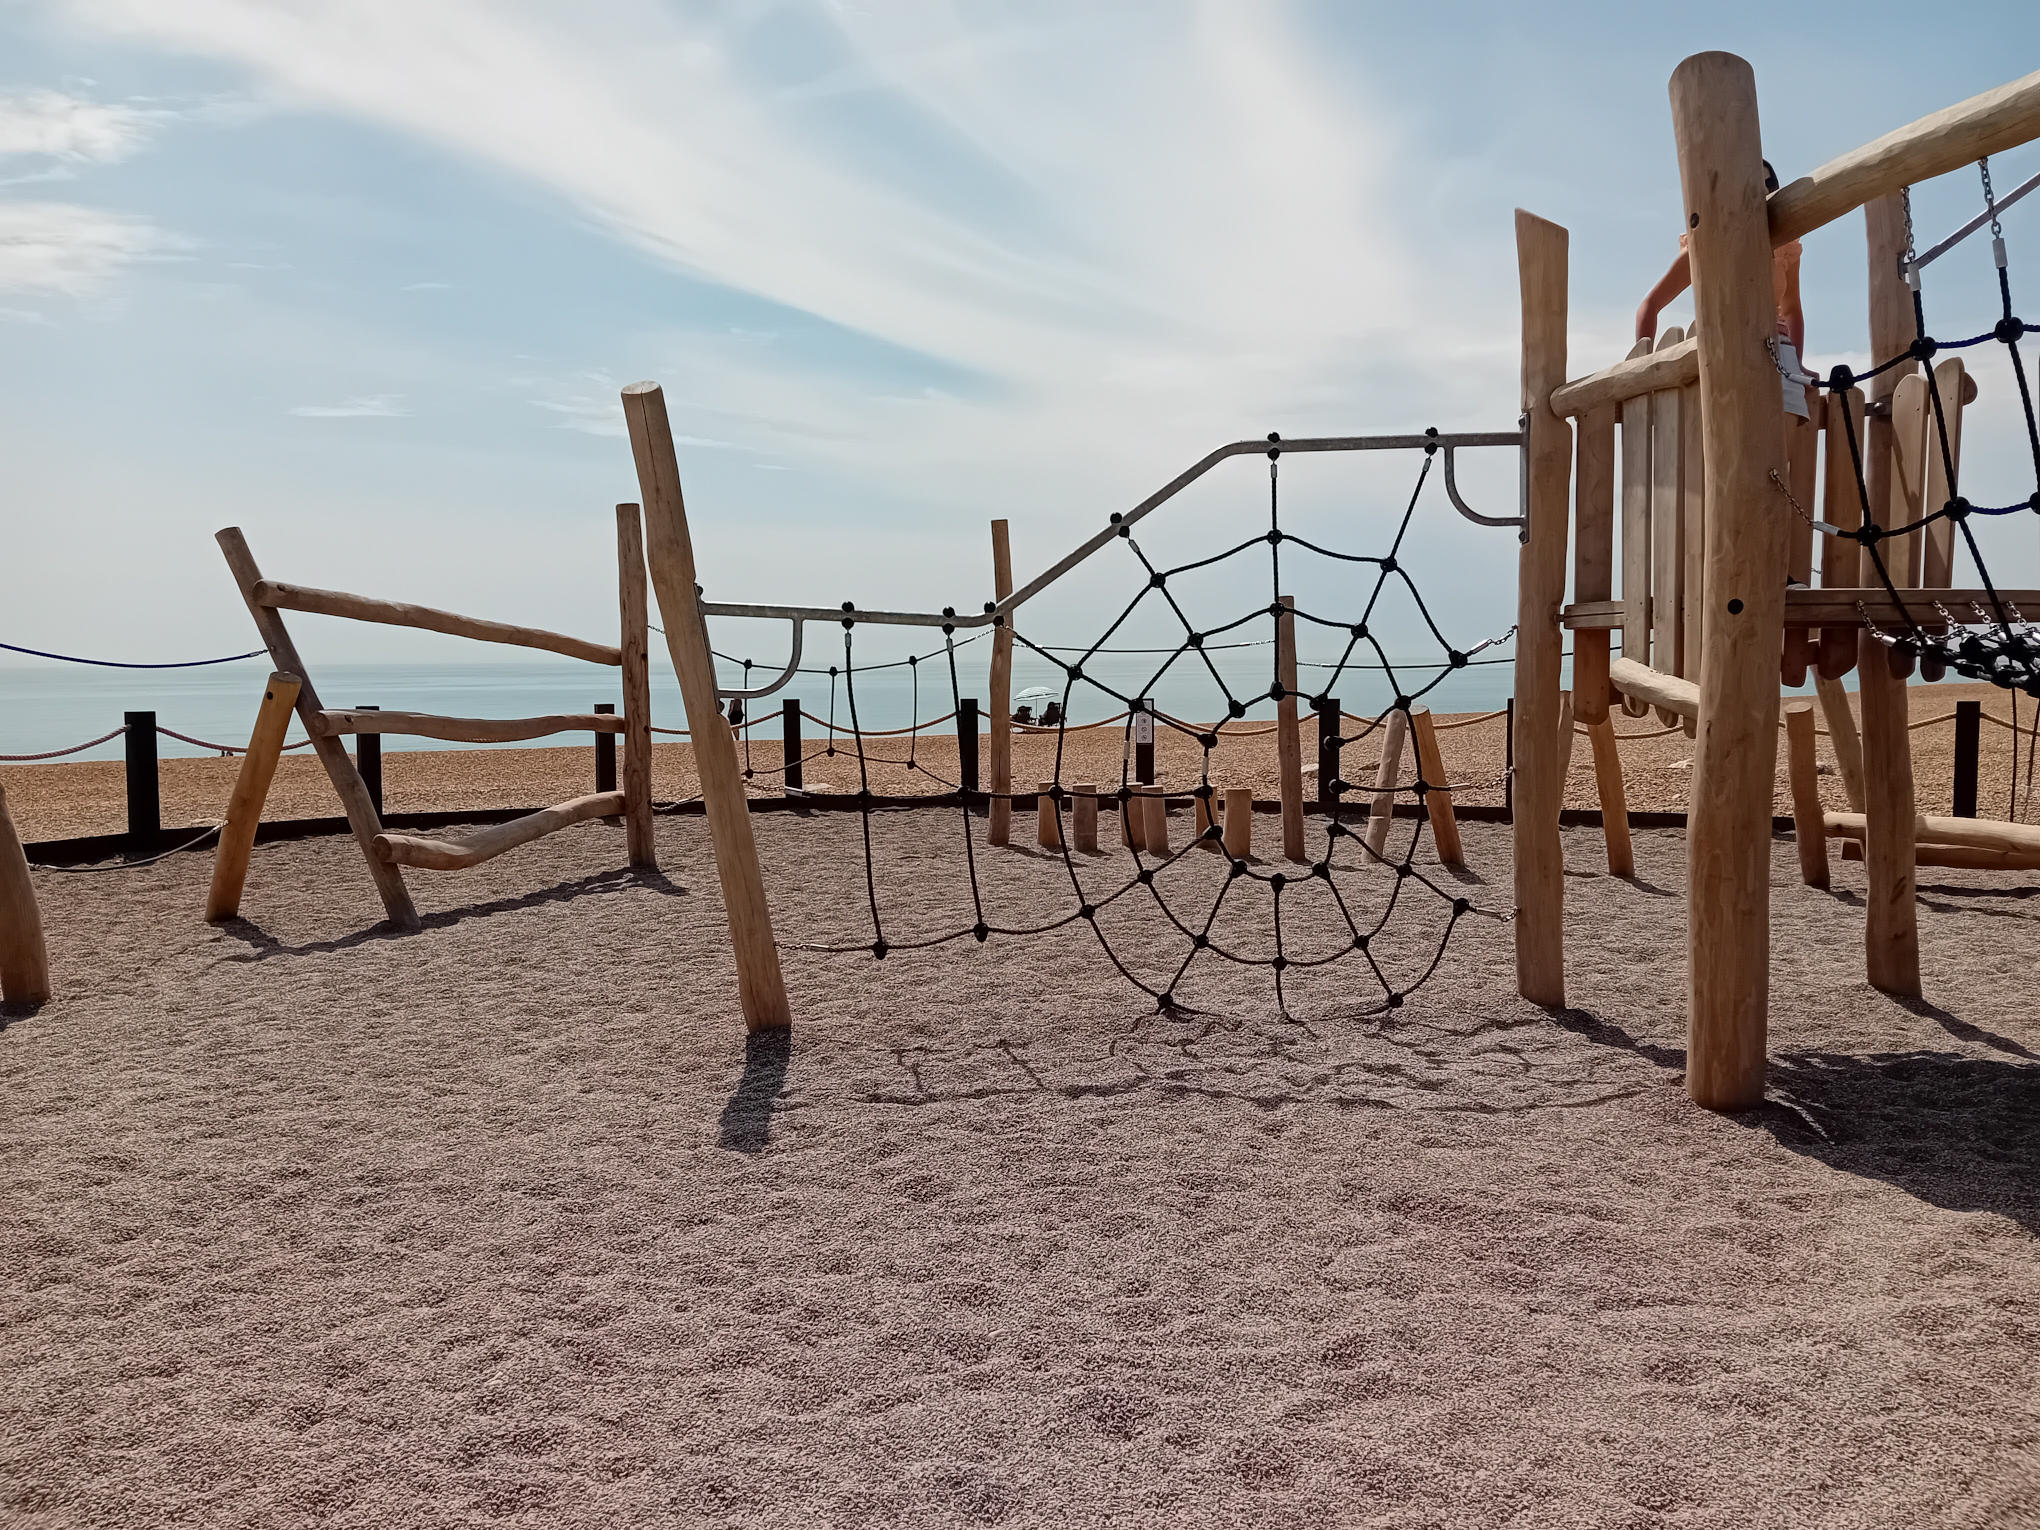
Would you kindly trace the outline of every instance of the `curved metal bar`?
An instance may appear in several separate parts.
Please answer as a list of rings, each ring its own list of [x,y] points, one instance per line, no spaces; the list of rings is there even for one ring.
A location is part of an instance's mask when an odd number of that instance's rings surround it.
[[[1519,527],[1519,539],[1527,540],[1527,475],[1524,479],[1525,514],[1510,518],[1484,517],[1466,506],[1453,485],[1451,454],[1455,448],[1512,446],[1526,452],[1528,417],[1512,432],[1474,432],[1236,441],[1215,449],[1029,582],[981,614],[951,614],[854,610],[742,603],[700,602],[704,615],[752,618],[830,621],[848,616],[858,624],[942,627],[964,630],[991,626],[1079,565],[1223,461],[1234,456],[1267,453],[1272,445],[1283,454],[1440,448],[1446,455],[1446,477],[1454,507],[1478,525]]]
[[[718,697],[728,699],[755,699],[771,695],[786,686],[796,673],[802,656],[804,616],[795,614],[789,617],[792,629],[790,656],[784,669],[776,678],[762,687],[732,689],[718,688]],[[710,614],[710,606],[702,602],[703,615]],[[717,612],[713,614],[730,614],[723,612]]]
[[[1475,511],[1465,502],[1458,489],[1455,472],[1455,446],[1447,444],[1442,446],[1445,491],[1451,504],[1464,518],[1476,524],[1491,527],[1516,527],[1527,537],[1527,517],[1523,514],[1507,517],[1488,516]]]

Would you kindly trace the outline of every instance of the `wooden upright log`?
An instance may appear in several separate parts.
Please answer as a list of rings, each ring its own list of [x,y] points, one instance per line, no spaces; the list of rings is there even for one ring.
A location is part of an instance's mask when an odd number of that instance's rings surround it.
[[[1796,844],[1804,884],[1822,889],[1829,886],[1829,868],[1826,850],[1825,818],[1819,790],[1813,703],[1801,698],[1785,703],[1784,714]]]
[[[1633,849],[1627,815],[1625,790],[1617,740],[1611,718],[1588,727],[1598,795],[1603,821],[1604,837],[1609,873],[1617,877],[1632,877],[1634,873]]]
[[[378,855],[374,842],[383,825],[351,755],[336,737],[312,734],[312,748],[330,778],[391,924],[406,930],[420,929],[420,921],[399,870]],[[301,677],[296,704],[298,715],[310,734],[315,716],[324,708],[277,610],[256,598],[263,580],[239,527],[228,527],[215,536],[277,670]]]
[[[1582,602],[1609,600],[1612,596],[1615,524],[1616,407],[1610,404],[1579,417],[1576,426],[1577,481],[1576,490],[1576,536],[1573,600]],[[1571,690],[1575,715],[1588,724],[1607,718],[1609,705],[1608,670],[1611,642],[1608,629],[1575,632]]]
[[[38,904],[21,843],[7,807],[4,787],[0,787],[0,1002],[25,1005],[45,1003],[53,996],[43,927]]]
[[[651,701],[648,660],[649,609],[640,507],[634,503],[619,503],[616,508],[624,722],[623,790],[628,864],[635,869],[657,868],[652,808]]]
[[[1052,782],[1038,782],[1036,792],[1037,824],[1037,843],[1044,848],[1059,849],[1062,843],[1060,810]]]
[[[1621,402],[1621,473],[1623,656],[1647,665],[1651,662],[1651,589],[1652,565],[1651,482],[1652,425],[1650,395],[1642,394]],[[1640,717],[1649,709],[1643,703],[1623,696],[1622,707],[1628,715]],[[1633,360],[1651,353],[1652,343],[1648,337],[1639,339],[1629,355]]]
[[[1699,716],[1689,822],[1688,1093],[1697,1103],[1716,1109],[1745,1109],[1763,1099],[1766,1056],[1770,842],[1787,538],[1770,474],[1784,475],[1779,378],[1765,342],[1776,330],[1755,80],[1749,64],[1734,55],[1712,51],[1687,58],[1673,73],[1670,90],[1684,201],[1700,355],[1700,396],[1708,503]]]
[[[1561,693],[1561,701],[1558,734],[1559,758],[1559,776],[1562,792],[1568,783],[1571,760],[1576,736],[1576,702],[1574,693],[1569,690]]]
[[[1400,785],[1402,759],[1410,721],[1409,713],[1399,708],[1389,712],[1382,726],[1383,739],[1380,758],[1375,777],[1375,789],[1370,797],[1369,815],[1363,835],[1367,847],[1377,857],[1383,857],[1397,799],[1396,786]]]
[[[989,681],[990,689],[989,744],[991,797],[988,812],[988,843],[1002,847],[1010,842],[1012,774],[1012,703],[1011,684],[1013,641],[1010,616],[994,630]],[[1008,521],[996,518],[991,523],[995,599],[1002,601],[1012,593],[1013,583]]]
[[[1463,850],[1452,798],[1431,711],[1425,707],[1414,709],[1409,717],[1419,774],[1427,787],[1424,801],[1439,861],[1446,866],[1464,866]]]
[[[1224,796],[1223,844],[1228,855],[1236,859],[1244,859],[1252,855],[1252,836],[1253,796],[1250,788],[1225,788]]]
[[[1135,800],[1143,807],[1143,846],[1146,854],[1166,860],[1173,853],[1167,816],[1167,800],[1165,790],[1159,786],[1143,787],[1141,797]]]
[[[1960,356],[1950,357],[1934,369],[1936,390],[1942,406],[1941,416],[1945,432],[1945,456],[1940,432],[1931,426],[1926,453],[1927,464],[1926,485],[1922,503],[1927,513],[1935,513],[1947,503],[1953,491],[1948,470],[1951,462],[1959,476],[1963,411],[1975,388]],[[1919,586],[1929,590],[1947,588],[1953,581],[1955,530],[1953,522],[1943,517],[1924,529]],[[1921,673],[1928,682],[1943,679],[1948,666],[1939,656],[1924,656],[1921,662]]]
[[[1847,692],[1840,679],[1816,673],[1816,690],[1822,713],[1828,727],[1831,747],[1851,811],[1865,812],[1865,788],[1862,748],[1854,713],[1850,705]]]
[[[1094,854],[1098,852],[1098,803],[1097,786],[1093,783],[1078,783],[1073,787],[1074,794],[1072,808],[1072,848],[1079,853]]]
[[[1866,969],[1871,985],[1898,996],[1919,997],[1920,985],[1913,823],[1916,810],[1910,743],[1907,686],[1892,670],[1885,646],[1866,628],[1859,638],[1859,698],[1861,706],[1866,843]],[[1905,246],[1904,211],[1898,197],[1886,197],[1865,206],[1871,353],[1881,360],[1904,350],[1915,336],[1910,296],[1899,267]],[[1892,424],[1887,414],[1867,420],[1864,436],[1869,507],[1880,525],[1889,526],[1894,508]],[[1917,364],[1910,360],[1870,381],[1871,401],[1891,399],[1902,374]]]
[[[1691,678],[1685,664],[1684,587],[1688,564],[1685,550],[1682,452],[1686,439],[1681,423],[1684,410],[1684,389],[1664,389],[1651,396],[1651,500],[1653,568],[1650,589],[1650,604],[1653,633],[1650,666],[1666,674]],[[1659,349],[1684,340],[1684,329],[1673,325],[1659,337]],[[1659,722],[1668,724],[1676,719],[1660,710]]]
[[[220,922],[238,917],[249,862],[266,799],[301,686],[300,677],[274,672],[269,678],[230,799],[220,836],[205,913],[207,922]]]
[[[698,594],[696,568],[671,430],[661,388],[643,381],[624,388],[622,399],[640,486],[652,586],[656,591],[670,654],[678,676],[736,960],[740,1003],[748,1030],[789,1029],[791,1018],[754,840],[735,741],[718,708],[717,678]]]
[[[1277,703],[1278,773],[1284,858],[1300,863],[1306,859],[1302,756],[1297,698],[1297,665],[1294,600],[1286,595],[1278,597],[1283,610],[1277,620],[1276,643],[1277,678],[1283,692]]]
[[[1862,452],[1865,440],[1866,399],[1861,389],[1853,388],[1830,396],[1823,416],[1825,457],[1822,519],[1845,531],[1855,531],[1861,526],[1861,493],[1854,453]],[[1861,584],[1861,550],[1855,540],[1844,536],[1823,536],[1821,551],[1821,588],[1852,588]],[[1816,663],[1820,680],[1837,682],[1856,665],[1859,633],[1852,625],[1823,627]]]
[[[1568,237],[1566,229],[1518,209],[1515,216],[1522,323],[1521,402],[1527,421],[1527,537],[1519,556],[1519,610],[1515,669],[1513,761],[1515,948],[1519,992],[1533,1003],[1562,1007],[1566,997],[1563,932],[1565,878],[1559,822],[1562,788],[1558,777],[1557,726],[1562,656],[1559,610],[1564,598],[1572,445],[1570,428],[1549,407],[1552,391],[1564,382],[1568,299]]]

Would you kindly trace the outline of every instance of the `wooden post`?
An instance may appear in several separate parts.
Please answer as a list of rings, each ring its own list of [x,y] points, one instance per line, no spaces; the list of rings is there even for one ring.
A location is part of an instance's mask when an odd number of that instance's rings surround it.
[[[1410,722],[1419,774],[1427,788],[1424,800],[1439,861],[1446,866],[1464,866],[1463,851],[1451,794],[1431,711],[1425,707],[1411,711]]]
[[[205,909],[205,920],[215,923],[238,917],[250,858],[262,814],[301,685],[297,676],[273,672],[269,679],[232,793],[218,843],[214,872]]]
[[[1866,826],[1866,969],[1871,985],[1899,996],[1916,997],[1921,993],[1915,889],[1915,795],[1910,747],[1907,686],[1894,671],[1884,646],[1865,628],[1860,635],[1858,663]],[[1905,247],[1904,212],[1898,197],[1886,197],[1865,206],[1868,253],[1869,327],[1872,354],[1882,360],[1904,350],[1914,337],[1910,294],[1898,267]],[[1887,414],[1867,420],[1864,431],[1868,502],[1877,524],[1890,526],[1895,505],[1892,421]],[[1871,402],[1891,399],[1902,375],[1917,364],[1910,360],[1870,381]]]
[[[1651,489],[1651,395],[1642,393],[1621,404],[1621,471],[1623,656],[1651,664],[1651,622],[1650,609],[1652,562]],[[1625,696],[1621,703],[1626,714],[1641,717],[1648,709],[1645,703]],[[1652,351],[1652,342],[1647,336],[1636,341],[1627,359],[1635,359]]]
[[[641,491],[650,568],[670,652],[680,685],[736,959],[740,1002],[748,1030],[788,1029],[791,1020],[734,740],[719,711],[716,674],[698,594],[697,574],[674,447],[662,390],[645,381],[624,388],[622,398]]]
[[[1865,396],[1859,387],[1829,397],[1824,415],[1825,459],[1822,517],[1830,524],[1851,532],[1861,526],[1861,501],[1855,461],[1849,443],[1852,438],[1861,452],[1865,444]],[[1825,536],[1821,540],[1821,586],[1852,589],[1861,586],[1861,549],[1851,537]],[[1855,666],[1860,632],[1853,624],[1823,629],[1816,662],[1818,681],[1837,682]]]
[[[612,793],[617,791],[617,759],[615,745],[616,734],[598,731],[594,736],[594,790],[598,793]],[[617,706],[613,703],[599,702],[593,704],[594,713],[603,716],[615,715]]]
[[[652,807],[651,700],[648,649],[649,609],[640,507],[633,502],[615,505],[618,550],[621,677],[625,719],[623,784],[628,864],[636,870],[657,868]],[[613,776],[609,785],[598,790],[614,789]]]
[[[1956,703],[1955,714],[1953,777],[1951,816],[1973,818],[1977,815],[1980,744],[1981,701],[1961,700]]]
[[[258,600],[257,587],[263,579],[239,528],[229,527],[217,532],[216,539],[277,669],[301,677],[296,709],[312,740],[312,747],[335,788],[391,924],[412,931],[421,927],[414,906],[397,866],[381,860],[374,843],[382,828],[380,817],[347,749],[336,736],[313,731],[315,718],[324,708],[277,610]]]
[[[1250,788],[1226,788],[1224,792],[1223,843],[1227,855],[1238,860],[1252,855],[1252,838],[1253,796]]]
[[[1825,815],[1819,790],[1813,702],[1799,698],[1784,703],[1789,781],[1793,803],[1794,831],[1804,884],[1822,889],[1829,887],[1829,867],[1826,850]]]
[[[27,1005],[45,1003],[53,996],[45,940],[38,904],[21,843],[7,807],[4,787],[0,787],[0,1002]]]
[[[1137,699],[1132,707],[1129,722],[1133,740],[1134,772],[1137,781],[1145,785],[1153,785],[1156,779],[1153,703],[1151,699]]]
[[[990,791],[988,843],[1002,847],[1010,842],[1012,715],[1011,675],[1013,642],[1010,618],[995,629],[990,664]],[[1012,593],[1013,585],[1008,523],[1004,518],[991,521],[995,598],[1002,601]]]
[[[1850,706],[1847,693],[1840,679],[1816,672],[1816,690],[1823,717],[1828,727],[1831,746],[1851,812],[1865,812],[1862,749],[1854,714]]]
[[[1058,802],[1052,794],[1054,782],[1039,782],[1036,791],[1037,829],[1037,843],[1046,848],[1059,848],[1061,844],[1061,822]]]
[[[1306,858],[1301,744],[1297,700],[1297,659],[1293,596],[1279,596],[1282,612],[1276,623],[1277,680],[1283,691],[1277,705],[1278,780],[1281,809],[1283,856],[1292,862],[1303,862]]]
[[[1635,875],[1632,843],[1627,816],[1625,791],[1617,739],[1611,718],[1588,726],[1604,832],[1604,839],[1610,876],[1627,878]]]
[[[385,812],[382,748],[381,735],[370,732],[362,732],[356,736],[354,750],[356,767],[379,819]],[[378,705],[360,704],[353,710],[370,712],[380,710]]]
[[[1942,362],[1934,371],[1947,439],[1947,459],[1953,462],[1959,475],[1963,411],[1975,388],[1959,355]],[[1934,590],[1951,585],[1954,559],[1954,525],[1945,517],[1924,528],[1920,585]],[[1929,439],[1927,454],[1927,482],[1922,504],[1931,512],[1947,504],[1951,491],[1947,469],[1937,436]],[[1946,676],[1946,661],[1937,656],[1924,656],[1921,662],[1922,677],[1935,682]]]
[[[1530,1002],[1559,1007],[1565,1003],[1564,938],[1564,869],[1559,828],[1561,788],[1556,750],[1563,635],[1558,619],[1565,586],[1572,440],[1568,423],[1551,412],[1548,397],[1565,378],[1568,293],[1567,230],[1518,209],[1515,215],[1522,322],[1521,401],[1528,422],[1527,537],[1519,557],[1519,606],[1515,674],[1513,760],[1515,947],[1519,991]]]
[[[131,855],[151,855],[161,837],[161,823],[157,715],[154,711],[129,711],[124,714],[126,729],[124,744],[127,822],[127,852]]]
[[[1213,831],[1216,821],[1214,810],[1215,789],[1206,781],[1193,790],[1193,801],[1195,842],[1202,848],[1217,854],[1221,845]]]
[[[1143,847],[1146,853],[1157,858],[1166,858],[1172,854],[1165,790],[1159,787],[1147,787],[1139,800],[1144,807],[1143,834]]]
[[[1511,696],[1505,702],[1504,770],[1503,783],[1505,817],[1511,826],[1515,826],[1515,762],[1516,706],[1515,697]]]
[[[1097,786],[1093,783],[1079,783],[1074,786],[1074,797],[1072,805],[1072,845],[1077,852],[1091,854],[1098,853],[1098,807]]]
[[[1570,765],[1576,734],[1575,692],[1569,690],[1561,693],[1560,722],[1558,733],[1559,765],[1559,780],[1562,794],[1568,788]]]
[[[1783,476],[1780,383],[1766,343],[1776,329],[1755,78],[1745,60],[1713,51],[1686,58],[1672,75],[1670,92],[1687,222],[1696,319],[1701,332],[1699,382],[1707,507],[1699,714],[1689,822],[1688,1095],[1716,1110],[1746,1108],[1763,1099],[1766,1059],[1770,843],[1788,520],[1769,474]]]
[[[967,804],[981,791],[979,758],[980,732],[979,704],[976,698],[959,698],[957,718],[957,733],[959,757],[959,786]],[[797,740],[798,728],[796,721],[793,735]]]
[[[1375,777],[1375,788],[1369,800],[1369,815],[1362,835],[1368,848],[1377,858],[1383,854],[1394,812],[1403,752],[1409,729],[1410,717],[1406,711],[1398,708],[1389,712],[1382,726],[1383,742]]]
[[[1121,788],[1129,793],[1120,803],[1120,819],[1122,843],[1127,849],[1140,850],[1145,849],[1145,811],[1139,787]]]
[[[1664,673],[1690,678],[1685,666],[1684,587],[1688,569],[1684,534],[1683,449],[1688,439],[1682,428],[1685,395],[1679,388],[1668,388],[1651,395],[1652,444],[1651,451],[1652,554],[1654,562],[1650,592],[1653,632],[1651,665]],[[1662,332],[1657,345],[1660,351],[1685,340],[1685,330],[1675,325]],[[1677,720],[1675,715],[1658,710],[1659,723],[1668,725]]]
[[[1575,487],[1577,535],[1574,559],[1574,601],[1605,601],[1612,597],[1615,516],[1616,408],[1611,404],[1587,412],[1576,420],[1577,483]],[[1580,630],[1573,634],[1572,692],[1575,715],[1584,723],[1606,718],[1609,704],[1608,668],[1612,633],[1607,629]]]
[[[801,703],[797,698],[788,698],[782,701],[782,783],[787,794],[799,793],[804,787]],[[966,778],[970,787],[975,787],[974,770],[971,778]],[[975,766],[975,752],[973,748],[970,757],[971,765]],[[966,706],[974,707],[974,703],[966,702]]]

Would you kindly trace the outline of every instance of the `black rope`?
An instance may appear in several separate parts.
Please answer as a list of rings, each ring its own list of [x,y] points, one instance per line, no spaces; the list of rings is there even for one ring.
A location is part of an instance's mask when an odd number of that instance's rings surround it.
[[[70,663],[99,667],[150,670],[204,667],[249,659],[267,655],[267,649],[257,649],[245,653],[193,661],[147,663],[100,660],[44,651],[12,644],[0,643],[0,649],[21,654]]]

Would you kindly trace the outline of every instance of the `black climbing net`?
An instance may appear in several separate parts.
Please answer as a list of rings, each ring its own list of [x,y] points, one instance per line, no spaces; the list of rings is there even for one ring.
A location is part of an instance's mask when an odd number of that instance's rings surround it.
[[[1406,729],[1413,709],[1454,671],[1485,661],[1474,656],[1512,637],[1514,629],[1460,649],[1445,636],[1401,558],[1438,447],[1426,445],[1417,479],[1386,554],[1342,553],[1282,529],[1279,435],[1268,436],[1267,530],[1211,556],[1170,567],[1158,566],[1119,514],[1110,519],[1142,575],[1139,589],[1093,643],[1080,649],[1040,644],[1015,631],[1012,639],[1059,671],[1063,686],[1049,794],[1059,815],[1074,796],[1063,777],[1074,695],[1084,686],[1198,745],[1201,767],[1190,794],[1206,827],[1167,854],[1154,853],[1130,835],[1134,872],[1106,891],[1087,890],[1066,828],[1054,837],[1075,900],[1068,910],[1038,923],[1004,923],[988,904],[973,825],[975,809],[1002,796],[1008,803],[1035,793],[967,791],[917,762],[911,742],[906,760],[867,755],[858,715],[857,678],[875,668],[856,663],[857,613],[843,605],[843,663],[830,666],[832,722],[835,681],[840,678],[856,755],[869,940],[806,945],[817,952],[887,954],[968,940],[1045,935],[1079,923],[1087,925],[1113,967],[1165,1011],[1186,1012],[1177,991],[1200,956],[1272,972],[1277,1005],[1289,1014],[1284,974],[1353,960],[1364,966],[1380,996],[1360,1013],[1395,1010],[1439,969],[1458,923],[1470,916],[1507,921],[1514,913],[1481,908],[1459,890],[1443,887],[1416,859],[1429,819],[1424,811],[1388,825],[1389,837],[1378,850],[1361,831],[1368,810],[1342,800],[1353,788],[1336,775],[1320,781],[1322,852],[1282,871],[1226,849],[1210,772],[1222,724],[1203,726],[1171,716],[1154,703],[1154,690],[1178,663],[1197,666],[1217,685],[1227,721],[1246,719],[1258,706],[1306,699],[1319,719],[1321,765],[1401,712]],[[954,791],[960,804],[964,867],[969,878],[971,921],[933,934],[903,938],[889,930],[873,859],[871,763],[905,764]],[[1223,624],[1199,628],[1179,601],[1171,581],[1259,553],[1266,555],[1268,599]],[[1373,568],[1373,581],[1356,619],[1340,620],[1297,607],[1282,597],[1284,550]],[[1150,982],[1131,966],[1100,914],[1125,898],[1146,898],[1161,912],[1179,947],[1156,965],[1169,976]],[[1334,633],[1344,642],[1336,662],[1311,664],[1323,679],[1311,693],[1285,686],[1277,640],[1242,638],[1253,623],[1286,620]],[[1435,944],[1417,969],[1391,973],[1376,943],[1393,918],[1417,899],[1444,912]],[[1443,658],[1427,663],[1392,660],[1371,626],[1390,591],[1405,592]],[[1395,694],[1389,706],[1350,737],[1342,736],[1348,716],[1333,698],[1342,675],[1361,669],[1382,673]],[[1273,954],[1251,954],[1230,943],[1219,918],[1250,888],[1271,900]],[[1224,857],[1225,872],[1207,905],[1185,912],[1170,897],[1188,856],[1214,852]],[[1141,609],[1158,605],[1183,636],[1172,648],[1115,650],[1106,646]],[[1273,649],[1267,687],[1242,694],[1211,657],[1219,649],[1258,646]],[[1284,920],[1309,884],[1321,884],[1337,920],[1328,943],[1316,929],[1301,941]],[[1159,654],[1153,673],[1133,690],[1119,690],[1089,666],[1103,653]],[[1419,764],[1403,778],[1359,788],[1388,802],[1497,783],[1427,781]],[[962,710],[955,625],[943,623],[944,649],[911,660],[917,718],[922,658],[942,658],[953,705]],[[1125,813],[1135,797],[1131,722],[1116,789],[1097,792],[1098,808]],[[1339,872],[1368,871],[1385,893],[1373,909],[1341,887]],[[1358,851],[1358,861],[1335,862],[1342,843]],[[1153,942],[1143,937],[1143,955],[1154,958]]]
[[[1928,331],[1920,267],[1913,251],[1909,189],[1906,195],[1907,246],[1901,267],[1911,293],[1915,337],[1907,348],[1859,374],[1840,364],[1824,379],[1803,379],[1844,401],[1833,412],[1845,431],[1859,509],[1859,525],[1845,528],[1813,517],[1793,503],[1821,534],[1853,541],[1870,556],[1879,583],[1892,598],[1903,624],[1901,631],[1882,628],[1863,612],[1868,630],[1898,656],[1919,660],[1928,679],[1937,679],[1948,670],[2040,699],[2040,629],[1999,592],[1975,534],[1974,519],[2040,513],[2040,430],[2020,345],[2029,328],[2013,311],[2006,246],[1988,160],[1978,162],[1991,232],[2001,315],[1989,330],[1957,341],[1936,340]],[[2003,505],[1976,505],[1961,494],[1947,405],[1932,361],[1940,353],[1966,350],[1988,342],[2003,345],[2020,400],[2036,488],[2027,498]],[[1927,391],[1931,441],[1948,494],[1940,505],[1904,524],[1880,525],[1872,507],[1858,417],[1846,401],[1851,388],[1914,362],[1921,366]],[[1902,596],[1884,552],[1897,539],[1915,536],[1942,520],[1951,524],[1974,565],[1985,597],[1962,619],[1935,601],[1938,620],[1922,623]]]

